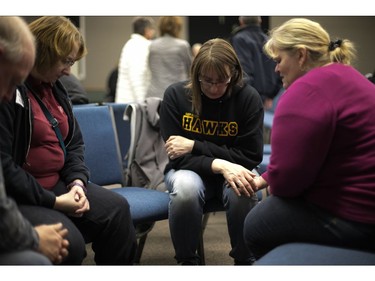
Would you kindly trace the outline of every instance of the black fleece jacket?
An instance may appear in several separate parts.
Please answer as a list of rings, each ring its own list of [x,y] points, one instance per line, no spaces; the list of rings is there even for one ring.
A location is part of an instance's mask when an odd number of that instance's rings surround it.
[[[0,142],[1,158],[4,174],[5,184],[8,196],[13,197],[18,204],[40,205],[51,209],[54,206],[56,198],[55,194],[51,191],[44,189],[31,174],[25,171],[22,167],[26,160],[33,128],[32,124],[33,116],[30,102],[27,93],[28,89],[24,86],[19,86],[14,97],[10,102],[3,102],[0,106]],[[82,135],[78,123],[73,115],[71,102],[65,89],[58,79],[53,87],[53,94],[68,116],[69,130],[65,143],[67,153],[64,166],[60,173],[60,179],[68,185],[73,179],[80,178],[86,185],[89,177],[89,171],[84,162],[84,145]]]

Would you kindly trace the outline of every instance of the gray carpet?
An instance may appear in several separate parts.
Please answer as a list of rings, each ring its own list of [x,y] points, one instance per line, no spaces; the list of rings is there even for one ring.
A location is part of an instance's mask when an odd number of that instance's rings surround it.
[[[226,222],[225,212],[218,212],[210,215],[204,235],[204,244],[206,265],[233,265],[233,259],[229,256],[230,246]],[[176,262],[174,258],[174,251],[170,236],[168,221],[164,220],[156,223],[152,231],[148,235],[139,266],[146,265],[176,265]],[[84,265],[94,265],[93,257],[93,253],[91,249],[91,245],[87,245],[88,255],[84,261]]]

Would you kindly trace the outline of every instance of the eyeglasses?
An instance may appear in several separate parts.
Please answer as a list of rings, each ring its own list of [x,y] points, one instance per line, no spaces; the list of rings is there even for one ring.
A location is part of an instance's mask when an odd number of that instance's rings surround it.
[[[62,62],[64,65],[64,66],[69,67],[73,66],[75,64],[75,60],[69,59],[71,58],[65,58],[67,59],[63,59]]]
[[[212,88],[210,87],[216,86],[218,88],[223,88],[227,86],[231,81],[231,78],[230,78],[226,81],[222,81],[212,82],[207,80],[203,78],[200,78],[199,81],[203,87],[208,88]]]

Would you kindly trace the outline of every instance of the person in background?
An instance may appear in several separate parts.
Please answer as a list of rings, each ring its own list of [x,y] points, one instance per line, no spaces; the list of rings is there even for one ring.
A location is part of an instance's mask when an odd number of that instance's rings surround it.
[[[52,263],[59,264],[68,253],[68,242],[65,238],[67,234],[67,229],[60,223],[50,224],[48,225],[44,224],[33,227],[27,219],[20,213],[14,200],[7,196],[4,183],[2,168],[0,168],[0,265],[51,265]],[[35,47],[34,38],[28,28],[27,24],[19,17],[0,17],[0,103],[12,99],[17,85],[22,83],[32,69],[35,58]]]
[[[148,60],[151,73],[151,80],[146,97],[156,97],[163,98],[165,89],[171,84],[188,79],[190,67],[192,62],[192,56],[190,44],[185,40],[179,38],[182,28],[182,18],[174,16],[164,16],[159,18],[159,37],[151,42]]]
[[[266,110],[273,108],[273,100],[279,93],[282,88],[281,81],[279,75],[274,71],[275,67],[275,62],[264,54],[263,47],[268,38],[261,28],[261,16],[240,16],[239,19],[240,27],[234,30],[231,36],[230,41],[237,54],[243,68],[247,76],[247,83],[256,88],[262,98]]]
[[[236,264],[252,264],[252,258],[243,240],[243,222],[247,213],[257,204],[257,197],[249,183],[255,174],[251,171],[262,161],[263,141],[263,125],[264,109],[259,93],[252,87],[242,82],[243,72],[239,61],[231,45],[224,39],[213,39],[204,43],[192,64],[190,79],[173,84],[167,88],[160,109],[160,124],[162,136],[166,143],[165,147],[170,160],[165,169],[165,183],[170,193],[169,220],[171,236],[178,264],[188,265],[199,264],[199,258],[196,253],[202,226],[203,207],[207,200],[217,197],[222,201],[226,209],[228,228],[232,248],[230,254]]]
[[[281,97],[275,112],[271,136],[272,153],[267,171],[252,182],[253,188],[257,190],[268,187],[272,194],[250,211],[245,220],[244,235],[247,246],[257,259],[281,244],[292,242],[303,242],[374,251],[375,218],[375,86],[351,66],[356,54],[354,44],[348,39],[332,40],[327,32],[319,23],[303,18],[293,18],[271,31],[270,39],[265,46],[265,52],[277,62],[276,70],[281,75],[285,92]]]
[[[136,17],[133,21],[133,32],[129,40],[125,44],[122,49],[118,67],[118,76],[116,90],[115,102],[118,103],[141,102],[145,99],[151,78],[151,74],[148,63],[149,47],[155,34],[154,22],[152,18],[144,17]]]
[[[61,76],[70,74],[72,65],[87,54],[85,42],[79,31],[67,17],[52,16],[38,18],[28,25],[36,40],[36,62],[24,84],[18,87],[16,94],[9,102],[0,105],[0,139],[1,155],[7,192],[16,200],[22,213],[34,226],[42,224],[61,222],[68,229],[69,253],[63,260],[62,264],[81,264],[86,254],[86,243],[92,243],[96,264],[103,265],[132,264],[135,255],[136,243],[135,231],[130,214],[129,205],[125,198],[90,181],[89,171],[84,162],[84,143],[78,122],[74,117],[68,94],[59,80]],[[57,122],[51,122],[47,116],[47,110]],[[54,131],[58,128],[59,132]]]
[[[74,74],[70,73],[70,75],[65,75],[59,78],[61,82],[66,89],[69,97],[72,102],[73,105],[85,104],[89,104],[89,99],[86,91],[83,86],[81,82]]]

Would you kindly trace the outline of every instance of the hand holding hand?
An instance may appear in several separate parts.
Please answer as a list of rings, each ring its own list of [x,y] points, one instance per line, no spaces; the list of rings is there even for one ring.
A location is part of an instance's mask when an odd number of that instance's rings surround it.
[[[255,174],[249,170],[240,165],[224,160],[220,159],[215,159],[212,164],[212,169],[214,173],[220,173],[224,176],[229,188],[230,186],[239,197],[242,194],[249,197],[253,195],[257,191],[257,187],[254,181]]]
[[[268,188],[269,187],[267,182],[264,180],[262,176],[255,176],[257,177],[253,177],[255,178],[253,179],[257,190],[260,190],[264,188]]]

